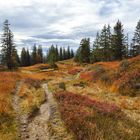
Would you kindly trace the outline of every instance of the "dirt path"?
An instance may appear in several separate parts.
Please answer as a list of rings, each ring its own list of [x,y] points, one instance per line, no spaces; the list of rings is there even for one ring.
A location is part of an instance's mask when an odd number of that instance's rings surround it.
[[[60,117],[59,110],[58,112],[57,104],[54,98],[52,93],[48,90],[48,88],[47,84],[44,84],[43,87],[45,91],[46,95],[46,102],[40,106],[39,114],[28,124],[28,128],[27,128],[29,136],[30,137],[26,140],[72,140],[73,138],[67,131]]]
[[[38,115],[37,113],[37,117],[36,115],[31,122],[30,121],[27,128],[29,136],[28,140],[49,140],[49,132],[48,123],[50,115],[50,113],[48,99],[45,100],[47,101],[45,103],[40,106],[40,109]],[[48,92],[46,92],[46,99],[47,98],[48,94]]]
[[[19,92],[22,84],[23,84],[23,81],[20,81],[17,85],[15,95],[14,93],[13,102],[13,106],[15,110],[17,118],[18,128],[18,134],[19,139],[24,140],[72,140],[73,138],[67,131],[64,124],[61,119],[60,114],[58,110],[57,103],[54,98],[52,93],[48,90],[48,88],[47,84],[44,84],[43,87],[45,91],[46,95],[46,102],[41,105],[39,110],[37,114],[29,121],[29,115],[27,114],[23,114],[21,113],[21,109],[19,105],[20,101],[20,97],[18,95]]]

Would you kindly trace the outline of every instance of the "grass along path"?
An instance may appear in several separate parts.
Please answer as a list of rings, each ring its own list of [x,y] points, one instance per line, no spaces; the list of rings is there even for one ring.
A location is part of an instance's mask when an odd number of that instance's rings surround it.
[[[44,84],[43,87],[45,91],[46,95],[46,100],[40,107],[38,112],[30,119],[28,114],[22,113],[19,103],[20,103],[20,98],[18,95],[21,87],[24,82],[25,81],[21,81],[17,83],[16,91],[13,97],[13,106],[17,117],[16,118],[18,126],[17,128],[18,130],[18,139],[25,140],[69,140],[73,139],[72,135],[68,134],[68,133],[61,119],[57,106],[57,104],[52,94],[48,89],[48,88],[47,84]]]
[[[52,91],[51,93],[48,89],[48,85],[46,84],[44,84],[43,87],[46,93],[48,106],[49,118],[48,122],[49,134],[49,140],[72,140],[74,139],[72,135],[71,136],[70,132],[68,132],[60,116],[61,116],[58,110],[58,106],[56,101],[53,96]]]
[[[24,140],[25,139],[28,137],[27,129],[28,121],[28,116],[27,114],[23,114],[21,113],[21,109],[19,104],[20,102],[20,98],[18,94],[19,94],[21,87],[24,82],[22,79],[21,81],[20,81],[17,83],[15,93],[13,97],[13,109],[14,107],[17,123],[17,137],[19,137],[19,138]]]

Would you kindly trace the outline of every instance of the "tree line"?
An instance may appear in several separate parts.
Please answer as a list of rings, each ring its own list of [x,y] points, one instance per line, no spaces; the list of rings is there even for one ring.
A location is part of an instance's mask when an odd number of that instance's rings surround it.
[[[20,56],[18,55],[15,43],[14,42],[14,36],[10,28],[10,24],[9,23],[6,19],[3,26],[3,30],[1,46],[2,64],[7,66],[9,70],[10,69],[16,68],[20,66],[28,66],[40,63],[46,63],[46,62],[53,66],[55,62],[72,58],[73,58],[73,56],[75,61],[81,63],[92,63],[100,61],[111,61],[120,60],[136,56],[140,54],[140,20],[138,21],[134,34],[133,38],[130,44],[129,43],[128,35],[125,35],[122,23],[118,20],[113,29],[112,30],[110,25],[107,26],[105,24],[103,28],[100,32],[97,32],[96,37],[93,43],[93,45],[91,48],[90,38],[84,38],[81,40],[79,48],[77,50],[75,57],[74,57],[74,53],[72,49],[68,46],[66,50],[64,47],[59,47],[52,45],[48,51],[47,55],[43,55],[42,45],[36,46],[36,44],[35,43],[31,52],[23,47]]]
[[[67,49],[60,47],[59,51],[57,45],[55,48],[54,45],[52,45],[49,50],[46,58],[47,63],[48,63],[53,67],[55,67],[55,62],[69,59],[74,57],[74,53],[72,49],[71,50],[69,46],[68,45]]]
[[[31,52],[30,52],[28,48],[27,50],[24,46],[22,49],[20,56],[19,55],[17,52],[16,46],[14,42],[14,36],[10,28],[10,25],[8,20],[5,20],[3,26],[3,31],[1,44],[1,61],[2,65],[6,65],[9,70],[14,69],[20,66],[29,66],[40,63],[44,63],[48,62],[48,63],[52,64],[58,61],[69,59],[73,57],[74,57],[74,53],[72,49],[70,49],[69,45],[67,49],[60,47],[59,47],[60,49],[59,50],[57,46],[55,48],[54,45],[51,46],[47,54],[48,55],[43,55],[43,50],[41,45],[37,46],[35,43]]]
[[[92,63],[102,61],[111,61],[120,60],[136,56],[140,54],[140,20],[138,21],[134,34],[133,38],[131,43],[129,44],[128,34],[126,35],[125,36],[124,31],[122,23],[118,20],[112,31],[112,30],[109,24],[107,27],[105,24],[101,32],[97,32],[96,37],[93,43],[93,45],[91,48],[90,40],[91,39],[87,38],[82,39],[79,47],[76,53],[75,57],[75,61],[81,63]]]

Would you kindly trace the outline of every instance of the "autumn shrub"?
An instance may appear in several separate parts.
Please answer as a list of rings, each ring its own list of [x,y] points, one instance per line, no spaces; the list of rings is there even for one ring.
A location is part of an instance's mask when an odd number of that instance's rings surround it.
[[[49,67],[53,69],[58,69],[58,68],[57,64],[53,63],[49,64]]]
[[[25,78],[25,84],[26,82],[29,86],[30,84],[30,87],[35,87],[37,89],[41,87],[41,81],[36,79],[27,78],[26,80]]]
[[[74,68],[69,70],[68,69],[68,73],[74,75],[80,72],[82,69]]]
[[[62,83],[59,83],[59,88],[65,90],[66,90],[66,87],[64,82],[60,82]]]
[[[109,74],[107,73],[106,73],[102,75],[100,79],[103,84],[107,85],[111,85],[112,80]]]
[[[89,81],[93,81],[93,72],[91,71],[87,71],[85,72],[81,72],[80,75],[80,79],[83,80]]]
[[[72,84],[74,85],[72,86],[77,86],[81,87],[85,88],[83,87],[87,86],[87,82],[85,81],[81,81],[77,83]]]
[[[123,60],[122,62],[121,60],[120,67],[120,71],[126,71],[124,70],[128,69],[129,65],[130,64],[128,60]]]
[[[115,82],[116,86],[117,85],[119,93],[123,94],[121,95],[126,95],[135,96],[140,94],[139,90],[140,91],[139,87],[137,87],[137,84],[140,83],[140,70],[135,70],[129,73],[124,73],[120,79]]]
[[[132,140],[136,138],[140,138],[139,131],[140,127],[139,125],[135,125],[135,123],[126,118],[124,114],[121,111],[115,104],[111,104],[106,102],[101,102],[94,100],[89,99],[87,96],[83,96],[68,92],[64,91],[66,92],[61,92],[55,93],[55,96],[59,104],[61,115],[68,129],[72,131],[75,135],[77,140],[97,140],[102,139],[109,140],[114,139],[112,140],[125,139]],[[128,132],[132,130],[132,134]]]
[[[100,73],[100,74],[105,72],[105,68],[104,70],[103,66],[99,65],[95,65],[94,69],[93,69],[96,73]]]
[[[5,139],[16,139],[16,125],[15,120],[14,111],[12,105],[12,97],[11,93],[14,93],[17,81],[21,79],[21,75],[17,72],[8,72],[4,71],[6,72],[0,72],[0,139],[4,140]]]

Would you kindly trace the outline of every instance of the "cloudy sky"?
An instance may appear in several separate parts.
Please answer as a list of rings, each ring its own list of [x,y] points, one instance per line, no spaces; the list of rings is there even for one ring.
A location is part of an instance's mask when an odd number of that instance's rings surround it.
[[[81,38],[86,37],[90,37],[92,42],[94,38],[96,33],[102,28],[104,24],[109,24],[113,26],[119,18],[124,25],[125,32],[130,34],[131,37],[137,22],[140,18],[140,0],[0,0],[0,28],[1,28],[0,32],[2,32],[2,25],[4,20],[6,19],[10,20],[11,28],[15,36],[15,41],[17,45],[19,50],[23,46],[31,48],[30,46],[33,46],[34,43],[43,45],[43,47],[47,47],[52,44],[57,44],[61,46],[70,46],[76,49],[79,45]]]

